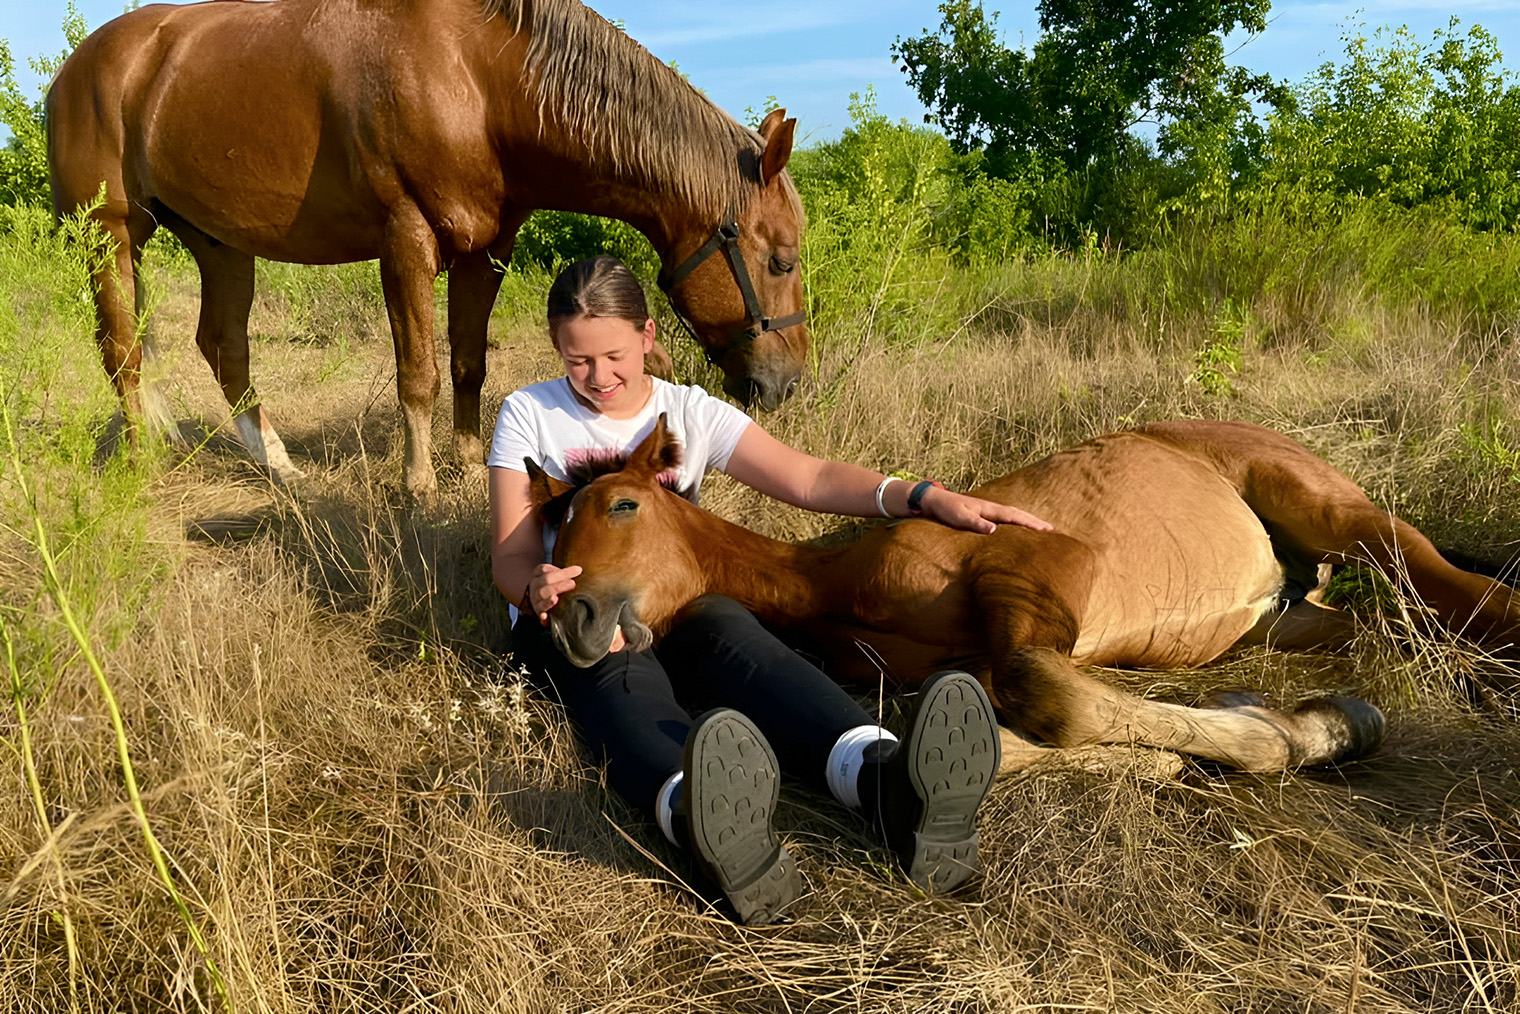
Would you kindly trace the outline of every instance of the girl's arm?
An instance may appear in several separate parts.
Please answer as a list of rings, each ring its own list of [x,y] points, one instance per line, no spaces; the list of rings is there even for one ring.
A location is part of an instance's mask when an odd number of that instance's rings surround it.
[[[541,622],[547,622],[547,612],[558,601],[558,597],[574,588],[574,578],[581,573],[581,567],[557,568],[544,561],[542,526],[531,504],[529,479],[525,473],[493,466],[489,471],[491,560],[493,579],[499,591],[513,604],[536,613]]]
[[[752,422],[743,432],[729,460],[726,473],[761,492],[788,503],[816,511],[865,517],[880,516],[877,506],[877,489],[886,477],[880,473],[848,463],[822,460],[789,447]],[[1017,508],[933,487],[922,495],[920,513],[951,527],[989,534],[1001,523],[1016,524],[1039,530],[1050,530],[1050,524]],[[891,517],[910,517],[908,498],[914,483],[893,479],[882,492],[882,504]]]

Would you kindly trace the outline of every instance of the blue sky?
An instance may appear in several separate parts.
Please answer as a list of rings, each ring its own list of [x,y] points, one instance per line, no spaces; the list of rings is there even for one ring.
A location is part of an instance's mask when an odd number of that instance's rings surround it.
[[[663,60],[675,60],[692,81],[731,113],[743,119],[746,107],[759,108],[773,94],[799,119],[803,139],[820,140],[835,137],[848,123],[849,95],[874,85],[882,113],[919,122],[925,111],[890,58],[892,42],[939,26],[937,3],[930,0],[769,0],[763,7],[724,0],[593,0],[591,5],[609,19],[622,20],[630,34]],[[1238,51],[1231,61],[1295,82],[1325,60],[1338,60],[1342,52],[1340,37],[1349,25],[1408,25],[1423,42],[1455,15],[1466,25],[1481,24],[1495,34],[1511,68],[1520,68],[1520,5],[1511,0],[1466,0],[1443,3],[1394,0],[1385,3],[1285,2],[1274,4],[1269,30]],[[65,44],[60,29],[67,0],[21,0],[0,13],[0,36],[8,39],[19,64],[29,56],[59,52]],[[1002,12],[998,22],[1011,46],[1037,36],[1035,4],[985,0],[986,8]],[[122,0],[75,0],[92,29],[122,11]],[[29,88],[39,85],[34,76],[24,75]]]

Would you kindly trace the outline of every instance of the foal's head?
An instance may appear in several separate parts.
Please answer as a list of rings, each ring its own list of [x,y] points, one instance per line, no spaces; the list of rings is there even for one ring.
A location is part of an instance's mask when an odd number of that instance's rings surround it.
[[[664,415],[618,470],[607,472],[578,487],[548,477],[532,460],[527,461],[534,501],[545,524],[560,526],[553,561],[559,567],[578,565],[584,569],[571,593],[562,596],[550,614],[551,636],[559,650],[577,666],[589,666],[606,655],[619,624],[631,650],[645,651],[680,609],[702,593],[702,568],[691,537],[704,513],[661,482],[680,461],[680,446],[668,432]]]

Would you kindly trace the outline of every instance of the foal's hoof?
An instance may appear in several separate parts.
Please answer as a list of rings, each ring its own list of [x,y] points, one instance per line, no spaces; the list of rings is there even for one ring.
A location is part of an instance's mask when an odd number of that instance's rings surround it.
[[[1328,763],[1358,759],[1374,751],[1383,741],[1386,731],[1386,718],[1377,707],[1361,699],[1347,696],[1332,696],[1309,701],[1294,711],[1293,717],[1300,721],[1317,719],[1322,738],[1300,762],[1309,764]]]

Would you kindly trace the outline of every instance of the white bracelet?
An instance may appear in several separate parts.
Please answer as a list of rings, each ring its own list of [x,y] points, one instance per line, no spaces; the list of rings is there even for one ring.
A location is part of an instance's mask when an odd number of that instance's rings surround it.
[[[896,480],[893,477],[889,476],[882,480],[875,490],[875,501],[878,512],[884,517],[894,517],[887,509],[884,502],[884,494],[889,484]]]

